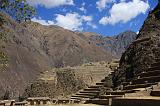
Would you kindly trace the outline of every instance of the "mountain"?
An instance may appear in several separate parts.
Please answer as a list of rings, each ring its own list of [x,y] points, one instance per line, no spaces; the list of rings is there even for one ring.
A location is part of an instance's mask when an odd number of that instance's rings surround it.
[[[8,63],[7,68],[1,70],[0,75],[0,96],[4,95],[5,91],[9,91],[12,97],[16,97],[23,93],[27,85],[31,82],[37,79],[41,73],[56,67],[75,66],[90,62],[106,61],[110,61],[114,58],[118,57],[114,55],[121,55],[119,51],[117,52],[117,48],[119,50],[124,47],[127,47],[126,43],[124,45],[120,46],[116,43],[118,38],[120,44],[120,40],[125,38],[129,37],[128,43],[131,41],[129,36],[121,34],[120,36],[114,37],[105,37],[99,36],[104,40],[94,40],[94,37],[96,34],[93,36],[89,36],[85,33],[82,33],[70,31],[57,26],[44,26],[34,22],[27,22],[19,24],[14,21],[8,16],[0,12],[0,16],[5,20],[5,22],[0,30],[1,34],[6,35],[7,41],[3,43],[2,51],[6,53],[8,58]],[[103,42],[110,42],[104,46],[98,45]],[[118,53],[113,55],[112,56],[112,51]],[[108,38],[111,41],[107,41]],[[111,50],[108,50],[114,48],[111,52]],[[0,41],[0,46],[2,43]],[[115,46],[119,46],[116,48]]]
[[[122,53],[128,48],[128,44],[129,45],[136,39],[137,35],[135,32],[131,31],[126,31],[124,32],[119,34],[111,37],[106,36],[105,38],[104,36],[93,33],[88,33],[90,32],[83,33],[87,38],[88,36],[88,39],[96,43],[97,46],[101,47],[105,50],[111,53],[116,57],[120,58]]]
[[[148,71],[149,71],[148,69],[153,66],[150,65],[154,63],[159,59],[160,59],[160,19],[159,15],[157,15],[159,11],[159,7],[160,5],[158,5],[154,10],[150,12],[141,29],[139,34],[137,35],[137,39],[133,42],[123,54],[120,61],[120,66],[116,72],[115,70],[114,78],[113,76],[115,86],[117,86],[123,82],[129,81],[134,77],[139,76],[137,75],[143,72]]]
[[[50,59],[53,66],[58,67],[69,66],[73,66],[81,64],[86,62],[90,62],[104,61],[111,60],[113,56],[112,56],[110,52],[104,50],[100,47],[94,44],[95,43],[90,43],[90,41],[89,39],[85,39],[78,35],[77,34],[77,33],[64,29],[60,27],[48,26],[44,26],[37,23],[29,23],[22,26],[25,26],[34,36],[35,34],[35,38],[39,40],[41,48],[48,56]]]

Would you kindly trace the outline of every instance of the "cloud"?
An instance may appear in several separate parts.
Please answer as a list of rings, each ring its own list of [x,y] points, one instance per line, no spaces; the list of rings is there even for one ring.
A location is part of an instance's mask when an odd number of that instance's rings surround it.
[[[93,28],[93,29],[97,29],[97,26],[91,22],[87,22],[87,25]]]
[[[84,2],[83,1],[82,6],[85,6],[87,4]]]
[[[79,10],[85,13],[88,11],[83,7],[82,7],[80,8],[79,9]]]
[[[100,0],[96,2],[97,7],[99,10],[100,11],[101,11],[106,8],[108,2],[109,3],[115,2],[115,0]]]
[[[110,10],[109,9],[110,16],[105,17],[101,18],[102,19],[98,22],[101,24],[105,25],[109,24],[114,25],[120,22],[125,23],[131,20],[141,14],[145,14],[150,7],[148,3],[149,2],[145,2],[141,0],[132,0],[134,1],[126,2],[121,2],[117,4],[114,4]]]
[[[79,14],[75,13],[71,14],[73,13],[68,13],[65,15],[57,14],[56,17],[55,22],[56,20],[56,25],[60,26],[66,29],[75,30],[81,30],[84,29],[80,26],[82,26],[82,22],[81,18]]]
[[[77,13],[68,13],[65,15],[58,14],[56,15],[55,24],[64,28],[67,29],[75,31],[76,30],[82,31],[83,29],[83,24],[89,22],[93,21],[92,20],[92,17],[90,16],[82,16]]]
[[[92,16],[82,16],[81,18],[85,21],[92,21],[93,20]]]
[[[126,2],[126,0],[120,0],[120,2]]]
[[[79,10],[85,13],[88,11],[85,9],[85,7],[86,3],[84,1],[81,5],[81,9],[80,7]]]
[[[66,29],[74,31],[78,30],[81,31],[85,28],[83,28],[84,26],[82,25],[86,25],[91,27],[95,29],[96,28],[98,27],[94,24],[92,22],[93,19],[92,16],[88,16],[82,15],[82,16],[77,13],[66,13],[66,15],[57,14],[54,16],[56,16],[54,20],[45,20],[40,17],[37,18],[35,17],[31,19],[33,22],[37,22],[43,25],[49,26],[50,25],[57,25]]]
[[[50,25],[54,25],[54,21],[50,20],[44,20],[40,18],[42,17],[37,18],[35,17],[31,19],[31,21],[40,23],[40,24],[48,26]]]
[[[47,8],[52,8],[64,5],[74,5],[74,4],[73,0],[27,0],[28,3],[33,6],[39,6],[37,5],[43,6]]]

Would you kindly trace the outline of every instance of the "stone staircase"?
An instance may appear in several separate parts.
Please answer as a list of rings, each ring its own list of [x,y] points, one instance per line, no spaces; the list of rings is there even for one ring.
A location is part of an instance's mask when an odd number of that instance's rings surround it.
[[[149,106],[153,105],[156,106],[160,106],[160,85],[158,90],[153,87],[154,86],[158,86],[158,84],[160,81],[160,68],[159,63],[160,65],[160,59],[156,59],[157,61],[157,62],[152,64],[150,68],[149,69],[143,72],[138,74],[132,79],[126,82],[123,82],[122,84],[123,90],[110,91],[106,91],[105,94],[96,96],[92,97],[94,98],[88,98],[90,99],[86,100],[86,103],[89,103],[101,105],[118,106]],[[100,92],[101,86],[105,87],[105,79],[102,80],[102,82],[98,83],[96,83],[96,86],[90,87],[85,90],[88,90],[93,89],[93,91],[96,90],[94,91]],[[136,95],[140,92],[143,92],[144,90],[147,94],[148,92],[148,96],[144,96]],[[129,97],[128,95],[134,95],[133,97]],[[111,73],[114,74],[114,72]]]
[[[160,59],[156,59],[156,62],[152,64],[150,68],[147,70],[143,72],[138,74],[132,79],[125,82],[122,82],[121,85],[120,89],[119,89],[112,91],[108,89],[106,79],[109,77],[106,77],[99,82],[94,85],[84,89],[78,92],[77,94],[73,95],[72,94],[71,100],[75,100],[86,101],[83,103],[90,104],[104,105],[113,106],[136,106],[134,105],[141,106],[149,106],[153,105],[156,106],[160,106],[160,87],[159,85],[159,89],[156,89],[160,81]],[[141,92],[143,94],[142,92],[148,93],[146,97],[146,95],[141,96]],[[115,72],[111,72],[109,76],[112,76],[114,73]],[[105,92],[102,93],[103,90],[106,89]]]
[[[159,63],[160,65],[160,60],[158,59],[155,60],[159,60],[158,61],[152,64],[150,68],[147,68],[149,69],[141,73],[137,74],[138,75],[131,80],[132,81],[124,82],[122,83],[124,91],[125,90],[130,90],[134,89],[143,88],[151,87],[153,85],[159,84],[157,83],[160,82],[160,68]]]
[[[96,85],[90,86],[89,87],[79,91],[79,92],[74,95],[71,96],[71,100],[76,100],[76,99],[80,100],[84,100],[96,98],[98,97],[101,91],[101,89],[105,89],[105,87],[107,90],[107,86],[106,88],[105,86],[106,83],[104,81],[103,83],[104,79],[102,82],[96,83]]]
[[[119,97],[123,97],[122,96],[117,94],[117,97],[116,95],[112,96],[114,95],[101,95],[105,93],[106,93],[107,90],[109,90],[108,84],[107,80],[109,80],[109,77],[105,77],[105,78],[101,80],[102,81],[96,83],[95,85],[89,86],[89,87],[79,91],[79,92],[74,95],[71,96],[73,97],[69,98],[74,101],[75,100],[85,101],[84,103],[87,104],[93,104],[104,105],[108,105],[109,101],[110,102],[109,98]],[[111,64],[113,65],[110,65],[111,70],[112,69],[116,69],[117,68],[119,64],[118,65],[118,61],[116,61]],[[109,76],[110,76],[112,72],[110,72]]]
[[[160,97],[160,89],[158,90],[152,90],[150,94],[152,96],[156,96]]]
[[[104,105],[107,105],[105,104],[109,102],[105,102],[109,100],[107,99],[101,99],[100,94],[101,96],[102,91],[104,94],[104,90],[105,91],[110,88],[108,88],[108,83],[107,81],[109,77],[105,77],[105,78],[101,80],[102,81],[96,83],[95,85],[89,86],[89,87],[79,91],[79,92],[73,95],[72,95],[70,99],[74,101],[74,100],[78,100],[83,101],[85,100],[85,103],[90,103]],[[118,66],[119,65],[117,60],[116,60],[110,64],[110,68],[112,69],[116,69]],[[111,70],[110,73],[112,73]]]
[[[122,84],[123,86],[123,90],[121,91],[130,90],[135,91],[132,93],[132,97],[130,96],[121,97],[115,98],[112,99],[112,106],[153,106],[160,106],[160,88],[159,84],[160,80],[160,59],[156,59],[156,62],[152,64],[150,68],[147,70],[141,73],[137,74],[138,75],[131,80],[127,82],[123,82]],[[142,92],[144,91],[149,94],[144,96],[137,95]],[[159,86],[159,87],[157,90],[156,88]],[[127,94],[126,92],[125,95]]]

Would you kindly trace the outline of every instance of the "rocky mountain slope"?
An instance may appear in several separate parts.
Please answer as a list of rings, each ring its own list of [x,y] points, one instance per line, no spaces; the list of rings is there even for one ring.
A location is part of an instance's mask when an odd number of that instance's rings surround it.
[[[100,35],[98,35],[94,33],[88,33],[90,32],[82,33],[86,36],[92,41],[96,43],[97,46],[101,47],[105,50],[112,53],[112,55],[114,55],[116,57],[120,58],[122,54],[135,39],[136,39],[137,35],[135,32],[131,31],[128,31],[121,33],[117,35],[110,37],[106,36],[108,37],[104,37]]]
[[[100,47],[91,42],[87,39],[84,39],[78,35],[74,32],[58,27],[52,26],[44,26],[37,23],[29,23],[22,26],[24,26],[33,34],[35,35],[35,38],[39,40],[41,48],[48,56],[50,59],[53,66],[58,67],[69,66],[73,66],[78,65],[83,63],[88,62],[104,61],[111,60],[113,57],[110,52],[104,50]]]
[[[132,43],[122,56],[120,61],[120,65],[119,69],[115,71],[115,75],[113,77],[114,82],[115,86],[118,86],[123,81],[128,81],[138,74],[144,72],[142,71],[147,71],[147,70],[151,65],[153,63],[158,59],[160,58],[160,17],[158,16],[157,15],[156,10],[158,13],[158,5],[149,15],[141,29],[135,42]]]
[[[14,21],[6,15],[0,13],[1,17],[3,17],[5,21],[4,25],[0,30],[1,33],[6,34],[7,40],[3,46],[3,51],[7,54],[8,58],[8,66],[5,70],[1,70],[0,75],[0,96],[4,94],[6,90],[10,92],[11,97],[19,96],[24,90],[27,85],[34,80],[36,80],[39,75],[45,71],[50,70],[55,67],[73,66],[78,65],[89,62],[105,61],[109,61],[117,56],[112,55],[111,51],[109,51],[101,46],[98,46],[94,41],[87,38],[85,34],[81,33],[74,32],[55,26],[44,26],[34,22],[30,22],[19,24]]]

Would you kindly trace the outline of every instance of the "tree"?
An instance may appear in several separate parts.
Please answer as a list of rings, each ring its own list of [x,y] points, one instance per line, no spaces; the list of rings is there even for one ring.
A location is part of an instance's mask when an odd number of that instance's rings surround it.
[[[26,2],[26,0],[0,0],[0,11],[4,12],[10,15],[14,19],[19,22],[26,21],[26,20],[30,20],[35,14],[35,9]]]
[[[27,4],[26,0],[0,0],[0,12],[6,13],[8,14],[14,19],[18,22],[26,21],[31,19],[35,14],[35,9],[31,6],[28,4]],[[8,59],[7,54],[3,52],[3,51],[4,46],[5,48],[4,43],[6,43],[7,39],[7,35],[3,29],[3,25],[5,22],[6,21],[3,15],[1,13],[0,15],[0,70],[4,70],[8,64]],[[6,92],[7,97],[8,96],[8,92]]]

